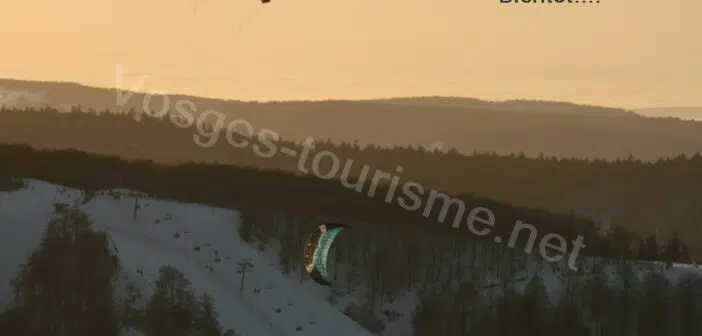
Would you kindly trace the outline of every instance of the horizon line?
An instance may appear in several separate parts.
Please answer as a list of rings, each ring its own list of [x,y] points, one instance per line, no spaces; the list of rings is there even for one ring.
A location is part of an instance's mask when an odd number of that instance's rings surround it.
[[[603,108],[616,109],[629,112],[645,108],[627,108],[608,105],[600,105],[596,104],[580,103],[572,101],[529,98],[516,98],[497,100],[480,98],[473,96],[462,96],[433,94],[410,96],[386,96],[367,98],[363,97],[353,98],[327,98],[311,99],[263,100],[250,100],[230,98],[224,98],[213,96],[200,96],[175,90],[171,92],[159,92],[137,91],[125,89],[120,89],[124,92],[132,92],[136,94],[175,95],[194,98],[218,100],[245,103],[294,103],[317,102],[369,102],[389,100],[437,98],[446,99],[455,99],[474,100],[478,102],[490,103],[528,102],[558,104],[564,104],[585,107]],[[30,83],[39,83],[64,84],[81,86],[87,88],[106,90],[114,90],[119,89],[115,86],[104,86],[67,80],[47,80],[25,79],[6,77],[0,77],[0,81],[12,81]],[[149,75],[152,73],[137,73],[135,74],[125,74],[124,77],[132,77],[140,75]],[[659,107],[644,107],[647,108],[669,108],[678,106],[661,106]],[[689,107],[697,108],[694,105]]]

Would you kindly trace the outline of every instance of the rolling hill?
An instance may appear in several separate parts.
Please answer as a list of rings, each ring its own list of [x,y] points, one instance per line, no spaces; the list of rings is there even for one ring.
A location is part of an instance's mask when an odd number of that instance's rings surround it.
[[[658,107],[656,108],[648,108],[636,109],[635,112],[641,115],[648,117],[656,117],[660,118],[667,117],[677,117],[683,119],[689,119],[698,121],[702,121],[702,107]]]
[[[407,145],[427,147],[441,142],[445,149],[453,147],[463,153],[490,152],[505,154],[522,152],[530,156],[582,157],[612,159],[633,156],[646,161],[702,151],[702,122],[647,118],[626,110],[555,102],[521,101],[489,102],[468,98],[433,97],[405,98],[365,101],[329,101],[249,102],[222,100],[171,94],[168,99],[172,110],[177,101],[191,101],[196,108],[195,116],[208,109],[222,112],[230,119],[246,119],[257,129],[267,128],[273,130],[287,140],[302,141],[308,137],[326,138],[339,142],[343,141],[386,146]],[[91,87],[72,83],[32,82],[13,80],[0,80],[0,87],[30,94],[44,99],[24,102],[35,107],[53,106],[60,111],[67,111],[76,106],[94,110],[117,110],[117,90]],[[135,93],[125,105],[122,111],[143,111],[144,94]],[[163,101],[162,97],[150,99],[155,107]],[[204,122],[215,122],[210,118]]]

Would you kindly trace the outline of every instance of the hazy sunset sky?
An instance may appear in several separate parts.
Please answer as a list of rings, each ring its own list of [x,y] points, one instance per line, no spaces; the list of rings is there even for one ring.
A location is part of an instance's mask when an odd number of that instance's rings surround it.
[[[147,91],[183,92],[203,96],[253,100],[348,98],[430,95],[466,96],[487,99],[521,98],[559,100],[633,108],[641,107],[702,105],[702,0],[601,0],[599,4],[502,4],[497,0],[275,0],[263,6],[259,0],[26,0],[6,2],[0,11],[0,29],[3,39],[0,60],[0,77],[25,79],[74,81],[101,86],[115,86],[115,64],[122,63],[127,73],[150,72]],[[130,77],[124,80],[129,88],[136,78]],[[192,10],[195,3],[200,7],[194,16]]]

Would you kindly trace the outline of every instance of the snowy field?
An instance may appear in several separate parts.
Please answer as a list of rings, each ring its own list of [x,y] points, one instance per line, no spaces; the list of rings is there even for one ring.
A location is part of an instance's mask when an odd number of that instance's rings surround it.
[[[286,276],[280,271],[273,256],[241,241],[237,233],[238,215],[236,211],[200,205],[141,198],[137,219],[133,219],[134,193],[130,191],[114,191],[102,192],[80,207],[93,219],[94,227],[108,232],[124,268],[119,278],[123,284],[127,280],[137,285],[145,296],[149,295],[160,266],[171,265],[181,270],[191,282],[197,294],[208,293],[214,297],[223,330],[233,329],[245,336],[290,335],[308,335],[361,336],[371,334],[341,312],[345,304],[356,300],[353,293],[350,297],[342,297],[335,306],[326,299],[329,290],[310,281],[301,284],[297,274]],[[27,254],[37,246],[55,202],[70,203],[83,199],[83,192],[28,179],[26,189],[14,192],[0,192],[0,236],[2,247],[0,258],[0,300],[0,304],[6,304],[11,295],[9,283],[17,274]],[[417,301],[415,294],[406,294],[387,304],[385,308],[401,313],[402,317],[393,323],[388,323],[383,336],[406,336],[410,334],[410,320]],[[551,300],[558,298],[566,280],[561,274],[562,265],[546,263],[539,272]],[[670,269],[660,264],[658,268],[674,283],[684,272],[696,272],[702,275],[702,270],[690,265],[676,265]],[[254,266],[246,276],[244,291],[240,292],[240,274],[236,273],[238,260],[249,259]],[[515,289],[521,290],[529,277],[536,272],[536,264],[531,261],[528,267],[515,276]],[[606,266],[602,273],[616,283],[616,266]],[[483,290],[483,295],[489,296],[498,290],[499,286]],[[642,269],[636,273],[641,277],[646,273]],[[575,276],[577,282],[588,276]]]
[[[94,220],[94,228],[107,231],[113,240],[124,270],[119,279],[125,278],[139,286],[145,296],[149,295],[159,267],[169,264],[181,270],[191,282],[197,294],[208,292],[216,299],[216,307],[224,330],[231,328],[245,336],[290,335],[322,335],[353,336],[370,335],[363,328],[325,300],[323,288],[308,282],[303,284],[282,274],[269,258],[254,248],[240,241],[236,232],[238,215],[235,211],[197,205],[142,199],[137,220],[133,220],[133,197],[115,198],[105,194],[97,197],[80,207]],[[71,203],[81,197],[81,191],[67,190],[61,187],[37,181],[29,181],[27,189],[9,193],[0,191],[0,237],[3,252],[0,256],[0,298],[6,302],[11,295],[9,283],[18,273],[26,255],[37,246],[55,202]],[[236,261],[248,258],[254,266],[246,276],[244,292],[240,293],[240,274],[236,273]]]

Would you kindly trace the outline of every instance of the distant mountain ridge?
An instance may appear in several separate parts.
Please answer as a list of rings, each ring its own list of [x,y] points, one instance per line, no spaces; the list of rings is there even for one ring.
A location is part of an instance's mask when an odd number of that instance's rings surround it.
[[[636,113],[648,117],[662,117],[675,116],[684,119],[690,119],[700,121],[702,121],[702,106],[688,106],[686,107],[667,107],[647,108],[635,109]]]
[[[216,122],[216,116],[200,114],[205,110],[220,111],[225,118],[223,126],[235,119],[247,120],[257,131],[266,128],[274,131],[286,140],[300,142],[309,137],[364,145],[429,147],[441,143],[443,152],[454,148],[464,154],[479,152],[493,152],[499,154],[523,153],[528,156],[546,156],[613,159],[631,157],[653,162],[659,158],[702,152],[702,122],[649,118],[621,109],[581,105],[568,103],[513,100],[498,102],[483,101],[476,98],[436,97],[395,98],[351,101],[346,100],[262,102],[251,102],[177,95],[169,95],[171,112],[178,101],[188,100],[194,104],[193,118],[207,117],[206,123]],[[79,105],[82,111],[118,111],[116,89],[98,88],[74,83],[40,82],[0,79],[0,87],[42,96],[43,101],[27,103],[42,108],[48,105],[64,113]],[[135,93],[121,110],[139,112],[143,111],[144,93]],[[6,141],[22,141],[13,134],[13,121],[3,118],[5,125],[0,125]],[[152,100],[153,108],[160,109],[164,99],[155,96]]]
[[[374,102],[398,104],[412,106],[441,107],[456,107],[476,109],[503,110],[532,113],[547,114],[570,115],[599,116],[631,116],[636,114],[632,111],[629,111],[624,109],[598,106],[577,104],[568,102],[546,101],[517,99],[500,101],[488,101],[475,98],[433,96],[431,97],[408,97],[368,100]]]
[[[176,94],[169,95],[193,100],[212,101],[234,103],[277,104],[284,103],[375,103],[422,107],[443,107],[522,112],[545,114],[605,116],[633,116],[634,112],[618,108],[577,104],[568,102],[545,101],[517,99],[501,101],[490,101],[467,97],[433,96],[405,97],[395,97],[380,99],[341,100],[333,99],[317,101],[285,101],[255,102],[199,97]],[[33,93],[51,93],[55,99],[45,99],[52,106],[60,101],[58,99],[65,99],[60,104],[81,104],[86,107],[97,109],[113,109],[116,102],[114,88],[102,88],[70,82],[54,82],[32,81],[0,78],[0,94],[3,90]],[[107,98],[106,93],[110,94],[110,98],[104,101],[101,100]],[[72,101],[80,96],[81,101]],[[91,99],[93,95],[102,99]],[[134,92],[138,95],[143,93]]]

